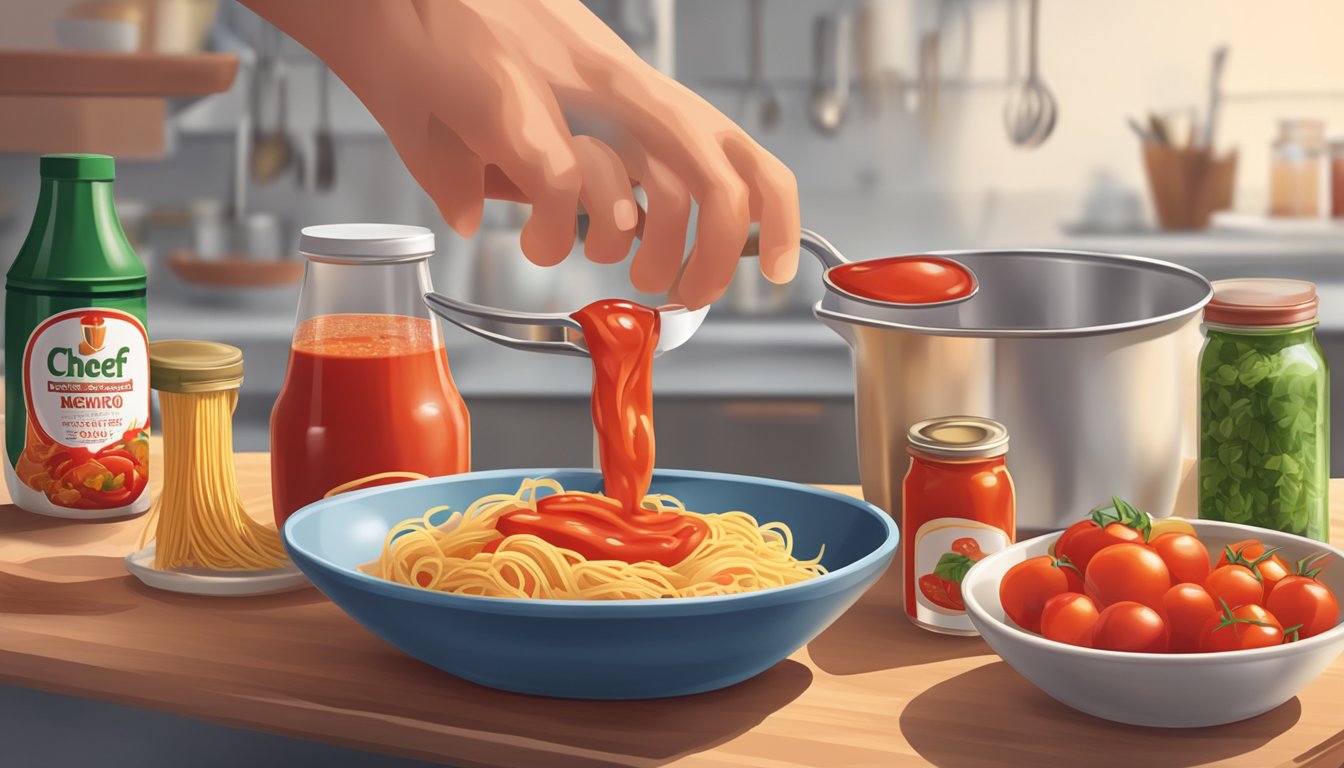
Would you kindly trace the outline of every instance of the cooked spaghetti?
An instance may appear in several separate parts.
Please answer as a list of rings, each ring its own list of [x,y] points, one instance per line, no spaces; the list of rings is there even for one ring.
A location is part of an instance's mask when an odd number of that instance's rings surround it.
[[[236,388],[223,391],[192,393],[159,391],[164,443],[163,491],[153,502],[140,545],[152,536],[156,544],[155,567],[161,569],[193,567],[223,570],[255,570],[279,568],[288,562],[276,528],[256,522],[245,510],[238,490],[232,451],[232,416],[239,395]]]
[[[380,558],[362,569],[369,574],[398,583],[451,593],[492,597],[596,600],[710,596],[787,586],[826,573],[820,562],[821,553],[806,561],[793,557],[791,532],[784,523],[761,524],[744,512],[703,514],[687,511],[679,501],[665,494],[644,497],[643,509],[662,515],[689,515],[703,522],[708,532],[688,557],[670,567],[655,561],[589,560],[576,551],[556,546],[533,534],[502,535],[495,527],[502,515],[521,510],[535,511],[545,492],[568,495],[556,480],[526,480],[516,493],[491,495],[478,499],[463,512],[440,506],[394,527],[388,535]]]
[[[593,362],[592,420],[597,433],[604,493],[566,492],[556,480],[526,480],[517,492],[485,496],[458,513],[441,506],[392,528],[379,559],[364,570],[391,581],[446,592],[494,597],[598,600],[710,596],[786,586],[825,573],[819,558],[801,561],[792,555],[792,534],[787,526],[773,522],[762,525],[743,511],[707,514],[688,511],[675,497],[649,493],[655,450],[652,410],[652,361],[660,328],[659,311],[628,302],[605,299],[574,313]]]

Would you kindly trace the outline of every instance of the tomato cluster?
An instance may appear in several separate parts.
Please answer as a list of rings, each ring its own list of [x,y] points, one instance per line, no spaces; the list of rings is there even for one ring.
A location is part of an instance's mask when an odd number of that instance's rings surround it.
[[[1188,522],[1177,519],[1155,521],[1122,500],[1116,499],[1062,532],[1050,555],[1028,559],[1007,571],[1000,584],[1000,600],[1008,617],[1022,628],[1060,642],[1106,650],[1160,653],[1218,652],[1271,646],[1311,637],[1333,628],[1339,621],[1339,605],[1333,592],[1316,578],[1329,556],[1324,553],[1308,557],[1290,566],[1277,551],[1252,538],[1225,547],[1215,561]]]

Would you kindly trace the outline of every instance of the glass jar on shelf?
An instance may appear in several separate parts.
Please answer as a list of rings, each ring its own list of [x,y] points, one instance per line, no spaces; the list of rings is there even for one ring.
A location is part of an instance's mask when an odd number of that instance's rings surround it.
[[[1326,159],[1325,125],[1323,121],[1312,119],[1286,119],[1279,122],[1279,134],[1271,148],[1270,215],[1275,217],[1316,218],[1325,217],[1329,211],[1329,194],[1330,190]]]
[[[1198,474],[1200,518],[1254,525],[1328,541],[1329,428],[1327,362],[1315,335],[1318,299],[1312,282],[1272,279],[1218,280],[1204,314],[1206,339],[1199,361],[1200,433]]]
[[[434,234],[423,227],[376,224],[339,224],[303,228],[300,249],[307,262],[285,381],[272,413],[271,434],[273,504],[278,526],[300,507],[332,494],[379,484],[469,471],[469,415],[453,380],[438,326],[422,299],[431,290],[428,261],[434,250]]]
[[[1338,219],[1344,218],[1344,136],[1336,136],[1329,139],[1328,146],[1330,189],[1330,212],[1331,218]]]

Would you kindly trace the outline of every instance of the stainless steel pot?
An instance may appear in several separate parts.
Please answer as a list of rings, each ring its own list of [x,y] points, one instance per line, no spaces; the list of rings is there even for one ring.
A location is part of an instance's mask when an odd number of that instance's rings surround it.
[[[1197,407],[1196,364],[1200,345],[1199,314],[1213,292],[1208,280],[1189,269],[1146,258],[1080,252],[1025,250],[939,252],[971,269],[979,280],[980,292],[959,303],[923,308],[859,302],[829,288],[814,314],[849,342],[854,356],[859,463],[865,498],[899,517],[902,480],[908,466],[906,431],[911,424],[927,418],[959,414],[989,416],[1007,425],[1011,441],[1007,464],[1015,479],[1019,531],[1027,534],[1062,528],[1114,493],[1155,515],[1194,514],[1194,509],[1175,509],[1184,469],[1195,456]],[[802,245],[831,267],[844,259],[822,239],[805,231]]]

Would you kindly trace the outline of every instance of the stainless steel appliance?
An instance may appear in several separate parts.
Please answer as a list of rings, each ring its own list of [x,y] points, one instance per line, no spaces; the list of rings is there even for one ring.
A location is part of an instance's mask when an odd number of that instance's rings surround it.
[[[1019,531],[1034,532],[1063,527],[1115,493],[1155,515],[1193,514],[1193,509],[1176,509],[1179,487],[1195,452],[1196,382],[1200,311],[1211,295],[1210,282],[1192,270],[1151,259],[1079,251],[939,252],[969,268],[978,277],[980,292],[959,303],[919,308],[880,305],[848,298],[831,288],[814,309],[816,316],[847,340],[853,351],[860,472],[865,498],[899,515],[901,480],[907,468],[906,432],[911,424],[927,418],[959,414],[988,416],[1005,424],[1013,438],[1013,454],[1009,464],[1016,481]],[[805,232],[802,245],[830,267],[844,261],[824,240]]]

